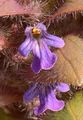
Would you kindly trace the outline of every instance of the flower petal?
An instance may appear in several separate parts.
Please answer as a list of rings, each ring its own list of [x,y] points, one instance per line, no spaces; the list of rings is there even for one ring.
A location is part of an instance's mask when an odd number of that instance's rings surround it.
[[[31,29],[34,27],[29,26],[31,27],[27,26],[25,30],[25,34],[28,38],[29,35],[31,35]]]
[[[49,87],[45,89],[47,90],[45,91],[44,92],[44,88],[39,95],[40,102],[40,106],[36,107],[35,106],[34,113],[35,115],[39,115],[46,111],[48,109],[54,111],[59,111],[63,109],[64,107],[64,101],[62,100],[58,100],[55,96],[54,90],[53,90]]]
[[[33,72],[38,73],[39,73],[40,69],[41,69],[40,58],[40,50],[38,42],[35,40],[33,44],[33,49],[34,59],[31,66],[33,71]]]
[[[51,93],[48,94],[48,98],[47,107],[49,110],[55,111],[59,111],[63,109],[64,107],[64,101],[62,100],[58,100],[55,96],[55,94],[53,90],[52,89]]]
[[[46,44],[42,39],[40,43],[40,47],[41,59],[40,57],[41,64],[41,68],[47,70],[52,68],[56,62],[57,60],[57,56],[51,52],[47,45]]]
[[[34,113],[35,115],[39,115],[43,113],[43,112],[47,110],[46,105],[47,100],[45,99],[47,99],[46,96],[45,88],[43,88],[40,92],[39,90],[39,94],[40,106],[34,108]]]
[[[19,53],[25,57],[28,56],[28,55],[32,49],[33,43],[32,39],[31,41],[30,38],[27,39],[22,43],[18,49],[19,52],[21,52]]]
[[[34,56],[34,59],[31,66],[33,71],[33,72],[38,73],[39,73],[41,69],[40,60],[37,56]]]
[[[68,84],[64,83],[58,83],[56,87],[57,90],[61,92],[66,92],[70,90],[70,88]]]
[[[34,84],[31,88],[24,93],[23,100],[25,104],[31,101],[37,96],[38,96],[39,92],[38,94],[37,84]]]
[[[60,48],[64,47],[65,44],[63,39],[59,37],[49,34],[45,32],[44,31],[44,35],[46,39],[44,39],[47,44],[47,45],[52,46],[56,48]]]
[[[38,106],[40,107],[35,107],[34,110],[34,114],[37,116],[45,112],[46,111],[45,106]]]
[[[43,23],[39,23],[35,26],[39,29],[45,31],[47,30],[45,25]]]
[[[40,60],[40,49],[39,44],[37,40],[34,40],[33,47],[33,52],[34,56],[37,56]]]

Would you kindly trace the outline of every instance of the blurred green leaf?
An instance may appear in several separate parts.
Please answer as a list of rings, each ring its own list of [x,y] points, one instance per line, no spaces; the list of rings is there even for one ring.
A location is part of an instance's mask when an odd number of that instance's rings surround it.
[[[15,118],[13,118],[7,114],[1,109],[0,110],[0,120],[15,120]]]
[[[50,114],[43,119],[46,120],[83,120],[83,92],[77,92],[75,96],[66,104],[66,106],[62,111],[54,113],[52,112],[53,113],[48,113]]]

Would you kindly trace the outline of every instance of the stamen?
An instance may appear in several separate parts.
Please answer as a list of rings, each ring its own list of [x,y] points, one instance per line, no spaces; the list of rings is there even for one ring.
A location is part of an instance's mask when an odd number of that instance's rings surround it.
[[[32,34],[34,38],[39,39],[41,34],[41,30],[37,28],[34,27],[32,30]]]
[[[35,35],[40,35],[41,33],[40,29],[34,28],[32,30],[32,34]]]

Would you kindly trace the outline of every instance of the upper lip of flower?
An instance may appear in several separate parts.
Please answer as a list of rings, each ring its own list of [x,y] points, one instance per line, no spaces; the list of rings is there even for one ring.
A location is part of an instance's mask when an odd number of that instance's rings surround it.
[[[62,39],[58,37],[47,33],[45,25],[41,23],[38,23],[37,26],[33,27],[27,27],[25,31],[26,36],[26,40],[21,44],[19,48],[19,52],[24,56],[27,57],[31,50],[32,50],[34,55],[34,59],[32,64],[31,67],[32,65],[32,69],[35,73],[39,73],[41,69],[48,70],[52,68],[57,60],[57,56],[53,53],[52,53],[48,47],[48,46],[52,46],[56,48],[62,48],[64,45],[64,41]]]

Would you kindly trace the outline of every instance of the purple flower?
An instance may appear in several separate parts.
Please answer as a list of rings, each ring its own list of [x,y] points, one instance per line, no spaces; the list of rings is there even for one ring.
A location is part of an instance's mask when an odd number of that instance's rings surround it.
[[[61,92],[66,92],[70,90],[69,85],[68,85],[64,83],[58,83],[52,84],[54,83],[45,86],[45,85],[38,83],[34,85],[27,91],[26,91],[23,97],[23,100],[25,104],[26,104],[31,101],[36,97],[38,96],[40,101],[40,105],[34,108],[34,113],[35,115],[39,115],[44,112],[48,109],[54,111],[59,111],[63,109],[65,104],[63,100],[58,100],[56,97],[56,92],[57,90]]]
[[[47,33],[47,30],[44,24],[40,23],[39,22],[36,26],[32,27],[26,27],[25,33],[26,37],[25,41],[21,44],[18,50],[19,50],[20,54],[24,56],[25,57],[27,57],[31,51],[32,51],[32,52],[34,55],[34,59],[31,66],[33,71],[36,73],[39,73],[41,69],[48,70],[52,68],[56,62],[57,61],[57,57],[54,53],[53,54],[50,50],[48,46],[52,46],[56,48],[61,48],[63,47],[65,43],[64,42],[61,38],[58,37]]]

